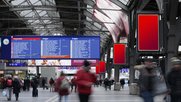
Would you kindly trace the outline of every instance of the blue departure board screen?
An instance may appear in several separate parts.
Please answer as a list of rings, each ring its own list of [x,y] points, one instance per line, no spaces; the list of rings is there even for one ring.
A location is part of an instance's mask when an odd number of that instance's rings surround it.
[[[74,36],[76,37],[68,36],[3,36],[1,40],[2,46],[2,59],[100,59],[100,37],[98,36]]]

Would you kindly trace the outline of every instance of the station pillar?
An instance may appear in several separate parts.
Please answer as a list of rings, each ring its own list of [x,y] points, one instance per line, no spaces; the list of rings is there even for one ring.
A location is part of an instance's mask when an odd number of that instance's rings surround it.
[[[115,65],[114,68],[114,78],[115,82],[114,85],[114,89],[115,91],[119,91],[120,89],[119,74],[120,76],[120,66],[119,65]]]

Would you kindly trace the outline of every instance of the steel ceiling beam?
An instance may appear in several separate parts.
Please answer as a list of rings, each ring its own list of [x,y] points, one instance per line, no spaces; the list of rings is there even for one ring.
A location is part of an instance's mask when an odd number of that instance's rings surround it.
[[[5,20],[3,21],[7,20],[5,21],[9,20],[7,21],[16,20],[40,20],[38,19],[45,20],[59,20],[60,22],[64,22],[62,21],[67,22],[79,22],[79,20],[67,19],[62,19],[58,17],[50,17],[52,18],[48,17],[40,17],[42,18],[34,17],[35,18],[31,17],[20,17],[18,18],[0,18],[0,21]],[[90,21],[84,20],[80,20],[80,22],[85,22],[85,21],[89,22],[93,22],[102,23],[114,24],[115,23],[109,22],[102,22],[95,20],[97,21]],[[101,25],[101,24],[100,23],[100,25]]]
[[[10,6],[6,5],[0,5],[0,8],[12,8],[10,9],[14,8],[12,9],[18,9],[16,10],[21,9],[27,10],[26,9],[28,10],[33,8],[32,7],[36,9],[50,9],[55,8],[53,9],[59,8],[63,8],[67,9],[65,8],[70,9],[78,9],[78,7],[76,6],[68,6],[54,5],[56,6],[48,5],[31,5],[33,6],[29,5],[14,5]],[[122,9],[114,9],[104,8],[100,8],[98,9],[105,10],[120,11],[122,11]],[[96,9],[92,7],[81,7],[79,8],[85,10],[90,9]]]
[[[0,28],[0,30],[23,30],[34,29],[36,29],[32,27],[26,28],[28,27],[13,27],[11,28]],[[88,31],[101,32],[110,32],[106,30],[102,31],[100,30],[86,29],[80,29],[81,31],[85,30],[83,31]],[[63,28],[35,28],[38,29],[42,29],[40,30],[45,29],[53,29],[58,30]],[[65,28],[65,30],[72,31],[76,31],[72,28],[73,29],[70,28]]]
[[[115,4],[124,10],[121,11],[125,10],[123,11],[126,13],[128,13],[129,9],[128,7],[121,2],[117,0],[111,0],[111,2]]]

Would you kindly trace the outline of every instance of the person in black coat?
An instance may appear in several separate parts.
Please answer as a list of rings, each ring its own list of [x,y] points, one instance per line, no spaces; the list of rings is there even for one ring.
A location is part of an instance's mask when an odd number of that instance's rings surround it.
[[[120,82],[122,90],[123,88],[124,90],[125,80],[125,79],[121,79]]]
[[[20,90],[21,86],[20,81],[18,78],[19,77],[14,77],[13,83],[12,87],[13,85],[13,92],[15,95],[16,101],[18,101]]]
[[[173,67],[170,72],[169,72],[167,76],[167,80],[169,85],[171,98],[171,102],[181,102],[181,60],[179,59],[174,59],[176,60],[172,61]]]
[[[38,97],[38,89],[37,88],[39,83],[37,78],[35,76],[31,81],[31,85],[33,89],[32,92],[32,96],[34,97]]]

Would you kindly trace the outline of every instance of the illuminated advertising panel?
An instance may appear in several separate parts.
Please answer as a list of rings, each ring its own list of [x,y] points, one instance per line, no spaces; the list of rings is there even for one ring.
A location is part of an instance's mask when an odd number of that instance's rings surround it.
[[[113,50],[114,54],[113,52],[114,56],[113,58],[114,64],[116,64],[125,65],[126,63],[126,45],[124,44],[114,44],[114,52]]]
[[[159,51],[159,15],[157,14],[138,14],[138,27],[137,25],[138,29],[137,44],[138,51]]]

